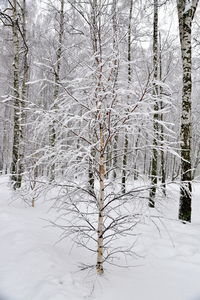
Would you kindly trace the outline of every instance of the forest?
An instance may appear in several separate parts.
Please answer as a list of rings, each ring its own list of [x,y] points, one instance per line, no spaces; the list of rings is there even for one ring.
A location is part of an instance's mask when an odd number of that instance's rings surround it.
[[[200,106],[199,98],[200,92],[200,0],[0,0],[0,225],[0,234],[3,246],[0,252],[0,300],[55,300],[98,299],[132,300],[135,288],[135,300],[200,300],[200,291],[198,280],[200,273]]]

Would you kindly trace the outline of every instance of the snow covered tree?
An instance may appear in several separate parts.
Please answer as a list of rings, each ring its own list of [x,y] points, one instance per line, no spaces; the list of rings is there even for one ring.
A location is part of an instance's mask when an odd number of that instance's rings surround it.
[[[67,13],[70,17],[65,28],[65,37],[62,44],[63,54],[60,67],[64,70],[64,76],[59,78],[59,93],[56,97],[56,109],[47,103],[43,106],[39,103],[32,105],[32,111],[35,119],[34,136],[40,143],[31,157],[37,157],[37,166],[43,170],[40,180],[48,188],[55,188],[59,189],[55,204],[60,214],[55,224],[63,230],[63,238],[71,236],[75,243],[96,254],[96,264],[92,265],[99,275],[103,274],[105,263],[115,264],[114,257],[121,254],[132,255],[134,238],[130,245],[123,245],[123,236],[135,236],[133,230],[141,217],[140,207],[148,204],[148,197],[149,185],[148,181],[141,188],[134,185],[135,163],[136,159],[135,154],[139,154],[142,160],[144,150],[152,149],[152,139],[154,135],[152,120],[155,114],[155,97],[158,104],[161,100],[153,94],[155,87],[155,80],[148,68],[141,63],[143,58],[140,44],[133,30],[133,23],[137,25],[138,16],[135,12],[133,0],[125,5],[121,12],[121,1],[104,1],[95,0],[85,3],[80,3],[76,1],[70,1],[71,6],[66,6]],[[37,64],[42,67],[44,78],[29,83],[30,86],[37,86],[42,104],[48,99],[55,100],[51,95],[55,84],[54,69],[55,63],[54,39],[55,35],[49,32],[49,52]],[[53,124],[56,134],[56,143],[52,146],[47,139],[50,124]],[[53,165],[55,169],[55,176],[50,186],[46,181],[47,169]],[[171,106],[171,96],[163,96],[162,100],[165,105],[165,109],[158,112],[166,113]],[[132,56],[132,43],[134,39],[136,56]],[[118,246],[114,241],[120,237],[122,241],[122,246]],[[140,63],[140,71],[137,68],[135,61]],[[124,21],[126,25],[125,30],[120,24]],[[168,92],[168,87],[164,84],[163,89]],[[170,148],[166,141],[166,149]],[[127,46],[124,52],[124,42]],[[153,145],[159,149],[160,145]],[[86,264],[83,268],[91,266]]]
[[[158,38],[158,13],[159,1],[153,0],[154,5],[146,1],[96,0],[87,1],[65,0],[25,2],[17,0],[16,5],[17,17],[16,30],[18,42],[15,46],[17,62],[15,74],[10,63],[10,74],[14,74],[18,83],[13,90],[13,95],[17,90],[19,95],[11,98],[19,102],[12,109],[17,118],[18,124],[14,137],[19,143],[17,163],[24,161],[21,171],[17,170],[17,176],[24,174],[21,194],[26,203],[34,207],[37,198],[43,190],[51,191],[49,198],[56,200],[53,206],[57,208],[58,212],[55,224],[63,230],[62,238],[71,237],[76,244],[92,252],[95,256],[94,262],[84,262],[83,268],[93,267],[99,275],[104,274],[105,263],[116,264],[115,258],[119,255],[132,255],[136,232],[133,230],[142,217],[142,210],[159,205],[155,200],[156,188],[159,193],[158,171],[163,176],[165,154],[168,176],[177,168],[174,162],[171,149],[175,143],[172,128],[173,118],[178,119],[179,112],[169,113],[172,103],[172,92],[177,93],[171,78],[178,77],[169,73],[173,70],[171,66],[172,52],[177,57],[177,53],[166,39],[162,49]],[[4,11],[3,21],[13,25],[12,7],[7,17]],[[130,236],[129,244],[124,243],[124,236]],[[27,10],[31,19],[30,24],[26,18]],[[154,8],[154,16],[152,19],[152,8]]]

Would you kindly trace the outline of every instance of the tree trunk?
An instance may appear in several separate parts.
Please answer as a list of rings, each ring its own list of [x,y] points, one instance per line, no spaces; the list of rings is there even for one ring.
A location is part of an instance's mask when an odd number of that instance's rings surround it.
[[[132,76],[131,59],[131,28],[132,16],[133,4],[133,0],[130,0],[129,18],[128,29],[128,37],[127,52],[128,70],[128,90],[130,87],[131,81],[132,79],[131,74]],[[128,150],[129,144],[128,135],[125,128],[124,148],[124,152],[122,162],[122,193],[125,193],[126,191],[126,186],[127,168],[128,154]],[[129,95],[128,98],[129,100]]]
[[[166,177],[165,162],[165,158],[164,149],[162,149],[160,155],[160,160],[161,164],[160,168],[161,172],[161,177],[162,191],[165,197],[166,195]],[[159,48],[159,77],[160,83],[162,80],[162,60],[161,49],[161,34],[159,34],[159,41],[160,39]],[[160,118],[161,122],[163,122],[164,120],[164,115],[162,111],[164,108],[163,102],[162,99],[163,89],[164,88],[160,87],[160,94],[161,100],[160,105],[161,113]],[[161,123],[160,128],[160,136],[161,146],[164,147],[164,128],[163,124]]]
[[[137,140],[136,138],[135,147],[136,148],[135,151],[134,164],[133,166],[134,180],[137,180],[138,178],[137,162],[138,158],[138,148],[140,140],[140,134],[141,128],[139,128],[138,131]]]
[[[88,177],[88,189],[91,194],[94,194],[94,172],[93,168],[95,156],[95,150],[91,150],[91,157],[89,159]]]
[[[154,0],[154,11],[153,32],[153,63],[154,77],[153,90],[154,102],[155,100],[154,108],[155,114],[154,112],[153,123],[153,128],[154,132],[153,145],[152,157],[151,166],[151,186],[149,197],[149,206],[154,208],[155,204],[156,189],[157,181],[157,170],[158,152],[156,148],[157,147],[158,135],[158,112],[157,114],[158,108],[157,98],[158,94],[158,86],[156,82],[159,79],[158,74],[158,0]]]
[[[27,87],[26,83],[28,82],[29,74],[28,54],[29,50],[27,42],[27,32],[26,27],[27,19],[26,0],[23,0],[23,3],[21,11],[22,11],[22,30],[21,32],[23,41],[23,60],[22,62],[23,66],[23,70],[22,74],[23,78],[22,77],[21,97],[21,138],[20,136],[21,142],[20,148],[21,156],[21,163],[24,167],[24,161],[25,145],[24,146],[25,135],[26,114],[25,110],[27,98]]]
[[[192,104],[191,100],[192,86],[192,79],[191,75],[192,61],[192,48],[191,41],[192,23],[198,3],[198,0],[192,0],[189,5],[186,0],[177,0],[177,4],[179,24],[179,32],[181,47],[182,60],[183,76],[182,80],[183,84],[182,95],[182,105],[181,128],[181,155],[182,159],[181,164],[181,183],[180,198],[179,215],[179,219],[190,222],[191,220],[192,192],[192,174],[191,155],[192,133]]]
[[[103,243],[104,223],[104,199],[105,179],[105,159],[104,142],[104,138],[103,127],[101,123],[100,126],[100,153],[99,168],[100,184],[99,197],[98,206],[99,210],[98,221],[98,227],[97,232],[98,236],[97,245],[98,243],[97,254],[97,262],[96,266],[97,274],[101,275],[104,271],[103,266]]]
[[[117,151],[118,147],[118,135],[116,134],[113,140],[114,140],[113,143],[113,177],[114,181],[117,177],[118,161],[118,157],[117,159],[118,153]]]
[[[12,32],[13,34],[13,48],[14,52],[13,67],[13,90],[14,112],[14,118],[13,141],[12,155],[11,170],[11,179],[13,188],[16,189],[21,187],[22,180],[22,176],[23,168],[20,153],[20,149],[21,127],[21,113],[20,104],[19,81],[19,59],[20,45],[18,29],[17,6],[17,1],[13,0],[12,8],[13,16]]]
[[[122,193],[126,193],[126,183],[127,169],[126,171],[127,166],[128,154],[128,136],[126,132],[125,134],[124,149],[124,151],[122,163]]]

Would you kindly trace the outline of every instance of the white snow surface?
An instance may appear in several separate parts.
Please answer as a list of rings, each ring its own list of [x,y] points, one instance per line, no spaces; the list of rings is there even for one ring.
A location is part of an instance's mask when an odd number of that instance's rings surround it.
[[[94,256],[80,248],[72,248],[72,243],[68,240],[57,243],[60,234],[60,230],[51,227],[46,220],[55,218],[55,210],[49,210],[50,204],[47,199],[37,203],[35,208],[27,207],[20,199],[16,200],[8,186],[8,178],[1,176],[0,183],[0,300],[78,300],[82,299],[103,300],[200,300],[200,184],[194,184],[193,217],[191,224],[183,224],[176,220],[178,207],[178,195],[176,185],[168,191],[168,199],[163,205],[163,209],[171,219],[160,221],[155,221],[159,227],[159,231],[153,223],[140,225],[140,230],[142,234],[135,245],[138,258],[133,256],[131,265],[136,267],[120,268],[108,265],[102,278],[97,277],[94,271],[79,271],[77,263],[96,259]]]

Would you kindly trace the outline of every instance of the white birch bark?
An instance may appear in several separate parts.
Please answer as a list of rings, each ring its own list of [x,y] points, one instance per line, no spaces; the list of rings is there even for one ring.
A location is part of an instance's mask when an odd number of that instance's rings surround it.
[[[20,103],[19,80],[19,64],[20,44],[18,28],[17,3],[17,0],[12,0],[12,17],[13,21],[12,25],[13,45],[14,56],[13,61],[13,98],[14,112],[13,145],[12,151],[11,174],[11,179],[13,188],[16,189],[21,187],[22,175],[23,170],[22,165],[20,154],[20,149],[21,127],[21,114]]]
[[[153,65],[154,75],[153,94],[155,103],[154,106],[154,110],[155,112],[153,118],[153,127],[154,131],[153,146],[152,156],[151,167],[151,184],[152,186],[150,190],[149,197],[149,205],[150,207],[154,207],[155,203],[156,190],[157,180],[157,176],[158,152],[156,148],[157,148],[158,135],[158,113],[156,112],[158,109],[157,96],[158,98],[158,86],[156,82],[158,79],[158,59],[159,61],[158,52],[158,0],[154,0],[154,11],[153,32]]]
[[[191,74],[192,66],[192,46],[191,41],[192,23],[199,0],[194,0],[190,1],[189,7],[186,0],[177,0],[177,5],[179,25],[179,31],[181,47],[182,61],[183,75],[182,80],[183,84],[182,95],[182,105],[181,128],[181,154],[182,158],[181,165],[181,186],[180,199],[179,214],[179,218],[184,221],[191,221],[191,213],[192,191],[192,172],[191,155],[192,133],[192,101],[191,97],[192,91],[192,78]]]

